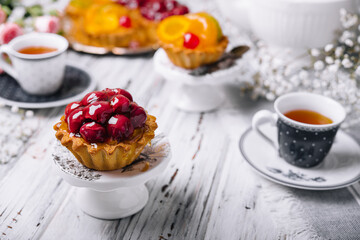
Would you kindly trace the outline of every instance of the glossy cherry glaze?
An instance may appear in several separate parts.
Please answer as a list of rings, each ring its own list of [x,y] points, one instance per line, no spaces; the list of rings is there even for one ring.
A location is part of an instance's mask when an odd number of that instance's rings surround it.
[[[118,114],[111,117],[108,122],[107,128],[107,132],[112,138],[117,140],[120,141],[124,139],[128,138],[133,134],[134,128],[130,121],[126,116],[119,114]]]
[[[90,122],[82,125],[82,126],[80,129],[80,133],[81,135],[86,141],[91,142],[103,142],[107,139],[107,135],[106,130],[101,124],[94,122]]]
[[[134,129],[144,127],[147,117],[146,111],[135,103],[131,95],[128,91],[119,88],[111,89],[107,88],[102,91],[95,91],[87,94],[81,101],[70,103],[65,110],[65,120],[68,124],[68,131],[74,134],[79,133],[85,140],[91,143],[104,142],[111,140],[116,140],[119,142],[128,139],[133,135]]]

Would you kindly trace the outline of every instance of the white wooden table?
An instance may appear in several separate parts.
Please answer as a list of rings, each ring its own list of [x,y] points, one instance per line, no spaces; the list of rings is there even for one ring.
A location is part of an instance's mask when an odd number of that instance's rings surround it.
[[[218,111],[207,113],[188,113],[177,110],[170,100],[178,85],[167,82],[154,72],[152,58],[105,56],[101,57],[70,52],[68,59],[82,65],[91,73],[98,83],[98,89],[116,87],[127,88],[133,95],[135,100],[157,118],[159,129],[168,136],[171,144],[173,156],[168,168],[163,174],[147,183],[150,194],[148,203],[143,210],[132,216],[120,220],[108,221],[93,218],[83,213],[75,204],[74,189],[53,172],[50,146],[55,140],[53,125],[60,117],[65,108],[37,110],[32,118],[25,117],[20,113],[12,113],[9,108],[0,108],[0,156],[2,164],[0,164],[0,239],[305,239],[306,233],[314,230],[310,226],[304,230],[289,227],[287,220],[282,218],[283,214],[292,211],[285,202],[293,197],[290,189],[270,182],[253,173],[240,154],[238,143],[240,136],[249,126],[253,113],[263,108],[271,108],[271,103],[264,101],[252,101],[249,97],[241,95],[239,88],[235,85],[228,85],[218,91],[225,91],[227,98],[225,103]],[[360,189],[359,183],[350,190]],[[34,126],[34,130],[27,130],[29,125]],[[297,221],[304,221],[300,217]]]

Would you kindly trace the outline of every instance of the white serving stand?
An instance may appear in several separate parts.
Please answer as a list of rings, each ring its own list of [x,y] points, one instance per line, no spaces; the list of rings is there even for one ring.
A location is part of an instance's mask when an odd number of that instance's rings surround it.
[[[234,82],[244,70],[244,65],[248,65],[243,58],[236,60],[234,65],[227,69],[217,71],[213,73],[197,76],[190,75],[190,70],[185,69],[175,66],[169,59],[166,53],[162,48],[156,51],[154,58],[154,62],[155,70],[167,80],[181,84],[177,91],[173,96],[173,102],[179,109],[190,112],[204,112],[216,110],[221,106],[225,98],[222,90],[220,89],[222,84]],[[252,85],[253,79],[241,79],[240,81],[247,82]]]
[[[55,169],[60,176],[71,185],[77,187],[76,194],[77,205],[87,214],[100,219],[117,219],[126,217],[134,214],[141,210],[147,203],[149,196],[145,183],[149,180],[159,175],[166,169],[171,157],[170,145],[166,137],[162,134],[158,134],[152,141],[150,146],[146,146],[139,158],[130,165],[121,169],[113,171],[100,171],[92,170],[79,163],[69,150],[64,147],[57,141],[54,147],[53,156]]]

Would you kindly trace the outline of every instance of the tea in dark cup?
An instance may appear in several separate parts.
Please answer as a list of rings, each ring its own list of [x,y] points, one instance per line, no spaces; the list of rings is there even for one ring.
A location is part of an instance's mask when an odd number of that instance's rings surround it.
[[[287,117],[295,121],[302,122],[302,123],[319,125],[326,124],[330,124],[334,122],[329,118],[319,113],[314,111],[308,110],[298,109],[300,110],[292,110],[285,113],[283,114]]]
[[[332,99],[316,94],[299,92],[297,93],[289,93],[278,98],[274,103],[274,107],[276,114],[266,110],[261,110],[254,115],[252,122],[253,129],[269,142],[277,149],[280,156],[287,162],[295,166],[307,168],[315,166],[322,162],[329,152],[334,141],[335,136],[341,124],[344,120],[346,116],[345,109],[337,102]],[[261,130],[259,126],[266,122],[276,123],[277,129],[277,141],[268,137]]]

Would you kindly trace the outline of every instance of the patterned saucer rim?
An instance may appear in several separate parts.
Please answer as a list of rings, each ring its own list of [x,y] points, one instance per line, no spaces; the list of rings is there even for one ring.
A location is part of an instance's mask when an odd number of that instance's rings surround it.
[[[269,180],[279,184],[282,185],[299,189],[310,190],[331,190],[343,188],[351,185],[355,183],[360,180],[360,171],[357,176],[352,179],[347,181],[340,184],[324,186],[312,186],[301,184],[291,183],[277,178],[263,171],[256,166],[250,159],[246,153],[244,147],[244,143],[246,140],[246,138],[251,131],[253,131],[252,127],[249,127],[242,135],[240,138],[239,143],[239,148],[242,155],[246,162],[248,163],[252,170]],[[350,137],[349,135],[344,132],[340,130],[338,131],[341,132],[346,135]]]
[[[86,73],[89,77],[89,85],[80,92],[75,95],[69,97],[64,99],[58,100],[53,100],[46,102],[34,102],[30,103],[28,102],[14,101],[0,96],[0,101],[6,105],[9,106],[14,106],[27,109],[41,109],[57,107],[63,106],[71,102],[80,100],[84,95],[85,93],[93,91],[96,87],[96,83],[91,73],[85,70],[85,67],[77,63],[71,62],[73,61],[68,61],[65,66],[70,66],[74,68],[76,68]]]

